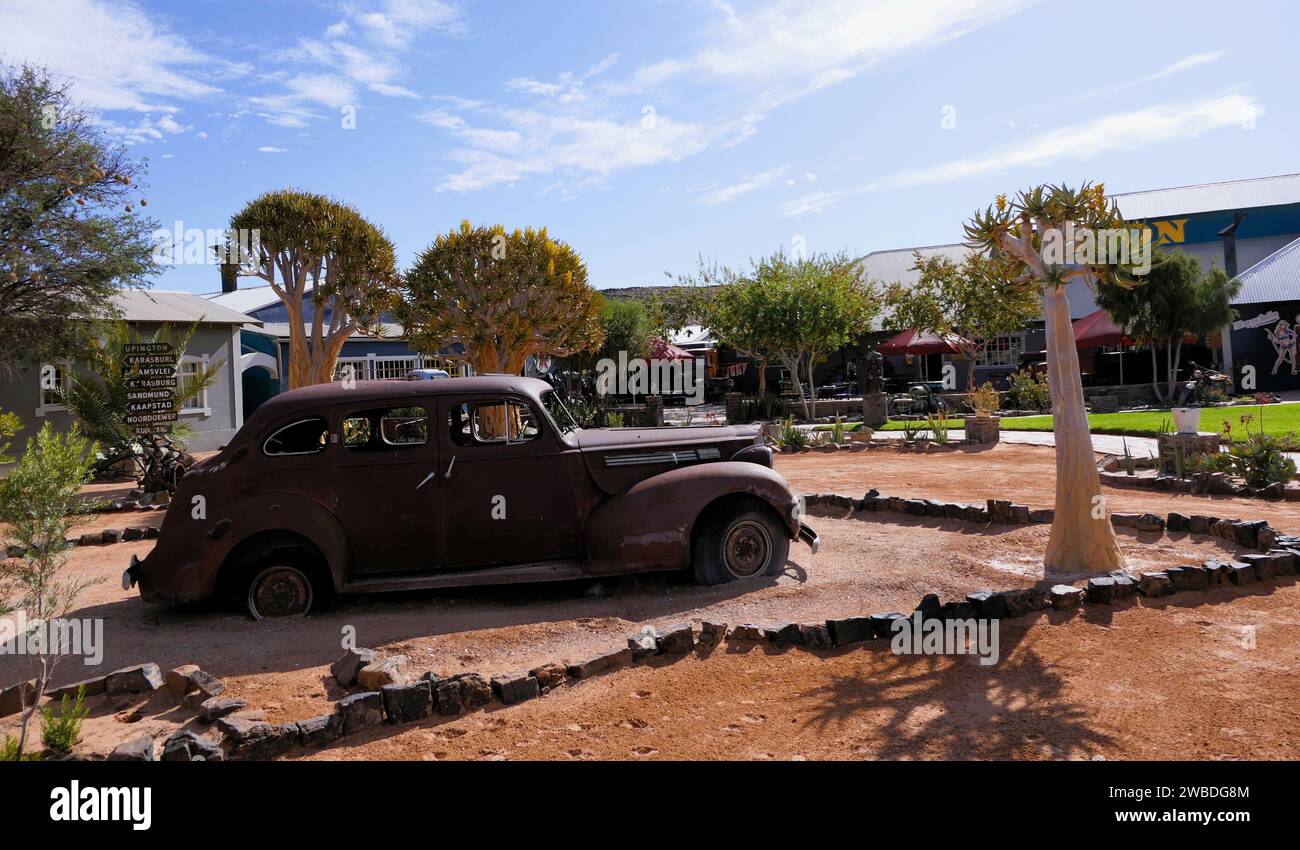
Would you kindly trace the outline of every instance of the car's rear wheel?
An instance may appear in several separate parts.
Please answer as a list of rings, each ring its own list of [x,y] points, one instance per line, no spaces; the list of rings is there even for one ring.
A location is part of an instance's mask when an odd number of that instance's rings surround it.
[[[743,502],[717,511],[707,517],[694,542],[693,561],[697,579],[703,583],[713,585],[756,577],[777,575],[782,571],[788,555],[789,540],[772,510],[765,505]]]
[[[332,599],[333,589],[329,571],[320,553],[308,544],[295,541],[273,540],[254,545],[237,555],[224,573],[224,593],[241,600],[254,620],[301,617],[318,610]]]
[[[311,611],[314,598],[313,584],[308,575],[299,567],[286,564],[273,564],[256,571],[249,584],[247,595],[247,605],[250,616],[255,620],[286,617],[303,616]]]

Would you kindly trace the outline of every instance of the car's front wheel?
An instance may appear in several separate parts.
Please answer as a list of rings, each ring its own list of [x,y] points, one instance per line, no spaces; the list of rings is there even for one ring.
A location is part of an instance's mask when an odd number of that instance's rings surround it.
[[[741,579],[778,575],[784,567],[788,554],[789,540],[771,509],[764,505],[743,503],[728,509],[718,511],[706,519],[694,542],[693,561],[697,579],[702,583],[714,585]]]

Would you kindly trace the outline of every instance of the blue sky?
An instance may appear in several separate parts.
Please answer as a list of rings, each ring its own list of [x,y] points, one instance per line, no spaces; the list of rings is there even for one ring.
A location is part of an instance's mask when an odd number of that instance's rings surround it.
[[[1300,127],[1294,106],[1297,7],[1284,2],[1068,3],[1025,0],[754,0],[641,0],[473,3],[450,0],[137,0],[0,0],[0,57],[43,64],[73,81],[74,95],[94,109],[104,126],[148,163],[147,210],[166,227],[222,228],[237,209],[263,191],[289,186],[327,193],[351,203],[392,237],[404,268],[440,232],[470,221],[546,227],[582,253],[596,288],[665,283],[665,273],[692,273],[699,254],[733,266],[782,247],[850,253],[958,241],[963,220],[999,193],[1041,182],[1100,180],[1113,192],[1294,172]],[[158,277],[156,287],[204,292],[220,287],[215,267],[180,265]]]

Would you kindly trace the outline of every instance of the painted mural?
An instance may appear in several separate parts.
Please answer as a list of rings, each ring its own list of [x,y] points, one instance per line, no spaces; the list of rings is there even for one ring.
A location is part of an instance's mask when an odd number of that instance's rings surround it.
[[[1300,358],[1297,353],[1300,346],[1300,300],[1238,306],[1239,317],[1233,324],[1231,333],[1235,378],[1239,389],[1245,393],[1255,389],[1269,391],[1300,389]],[[1248,385],[1252,376],[1256,384],[1253,388]]]

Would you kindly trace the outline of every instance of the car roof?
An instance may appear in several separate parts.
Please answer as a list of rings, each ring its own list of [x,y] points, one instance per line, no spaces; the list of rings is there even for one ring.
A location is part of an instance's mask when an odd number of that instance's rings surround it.
[[[434,381],[422,380],[391,380],[357,381],[350,387],[337,382],[295,389],[275,396],[259,407],[256,413],[259,419],[279,416],[299,410],[324,407],[340,403],[378,401],[468,393],[479,394],[514,393],[534,398],[553,387],[539,379],[506,375],[487,375],[467,378],[447,378]]]

